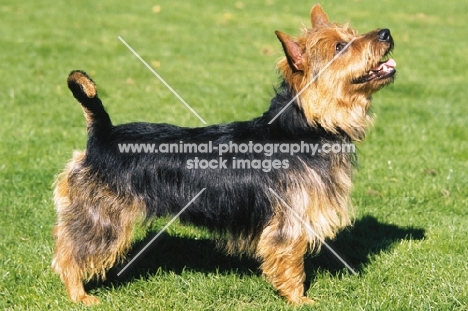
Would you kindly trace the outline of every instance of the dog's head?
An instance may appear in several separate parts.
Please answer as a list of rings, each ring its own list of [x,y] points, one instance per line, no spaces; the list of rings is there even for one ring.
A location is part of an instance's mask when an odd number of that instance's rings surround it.
[[[313,6],[310,14],[311,18],[312,28],[303,28],[302,35],[294,39],[290,36],[280,31],[275,32],[283,47],[286,56],[278,62],[278,67],[287,84],[298,94],[298,104],[310,124],[319,124],[326,129],[335,131],[339,128],[345,130],[353,139],[360,139],[363,131],[370,118],[367,114],[370,103],[371,95],[382,87],[392,82],[396,73],[394,60],[387,57],[395,45],[389,29],[379,29],[360,35],[347,25],[332,23],[319,4]]]

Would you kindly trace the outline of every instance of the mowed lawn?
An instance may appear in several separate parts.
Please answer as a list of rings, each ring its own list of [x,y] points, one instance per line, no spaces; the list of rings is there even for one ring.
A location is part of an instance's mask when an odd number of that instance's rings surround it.
[[[123,277],[116,277],[117,268],[110,271],[110,281],[89,283],[86,288],[101,300],[101,305],[89,308],[69,302],[63,285],[50,268],[53,246],[52,229],[56,221],[52,197],[52,183],[74,150],[84,149],[86,141],[85,122],[80,108],[66,87],[66,77],[73,68],[88,71],[98,84],[101,96],[115,123],[138,121],[164,122],[185,126],[203,125],[128,49],[118,38],[122,38],[159,74],[163,77],[208,124],[251,119],[265,111],[279,81],[274,65],[283,52],[274,30],[298,35],[301,24],[309,26],[309,12],[312,2],[279,0],[245,1],[39,1],[2,0],[0,4],[0,142],[0,310],[292,310],[260,276],[257,262],[244,258],[228,257],[216,249],[209,233],[203,230],[174,223]],[[362,33],[377,28],[390,28],[395,40],[394,57],[398,72],[395,83],[377,94],[373,101],[373,111],[378,117],[365,142],[358,144],[359,163],[354,180],[353,202],[356,208],[355,224],[329,243],[358,273],[353,275],[325,249],[318,256],[307,259],[307,295],[319,302],[313,307],[303,307],[298,310],[466,310],[468,305],[468,116],[467,93],[468,44],[467,33],[468,3],[461,1],[383,1],[359,0],[355,1],[323,1],[322,5],[333,21],[349,22]],[[149,228],[139,230],[129,259],[170,220],[161,218]]]

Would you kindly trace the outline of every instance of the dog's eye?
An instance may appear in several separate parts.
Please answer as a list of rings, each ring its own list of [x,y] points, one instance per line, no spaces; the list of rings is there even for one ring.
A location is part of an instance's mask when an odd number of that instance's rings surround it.
[[[335,53],[339,53],[340,52],[346,47],[347,43],[345,42],[339,42],[338,44],[337,42],[335,49]]]

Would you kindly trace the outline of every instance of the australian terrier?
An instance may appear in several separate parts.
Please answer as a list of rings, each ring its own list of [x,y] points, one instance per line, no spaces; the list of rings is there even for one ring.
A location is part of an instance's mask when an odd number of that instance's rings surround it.
[[[132,243],[132,233],[136,225],[155,217],[180,214],[180,221],[204,227],[217,234],[228,254],[247,254],[258,260],[263,274],[279,294],[292,304],[313,303],[304,293],[304,257],[307,252],[317,252],[325,239],[333,238],[340,229],[350,224],[352,216],[350,200],[351,178],[355,154],[351,152],[319,152],[326,146],[340,146],[362,140],[372,119],[368,111],[372,94],[394,80],[396,62],[387,56],[394,46],[389,29],[379,29],[360,35],[348,26],[331,23],[319,4],[311,9],[312,28],[304,28],[301,36],[294,38],[276,30],[285,54],[278,64],[282,82],[267,111],[261,116],[252,120],[197,128],[185,128],[166,124],[136,123],[113,125],[98,96],[95,83],[83,71],[73,71],[68,78],[68,86],[83,108],[87,124],[88,139],[86,150],[76,153],[56,181],[54,200],[58,216],[58,223],[54,230],[56,245],[52,266],[60,276],[72,301],[93,304],[99,301],[84,291],[83,281],[93,277],[104,278],[107,270],[123,260]],[[130,144],[143,144],[177,149],[170,152],[163,148],[144,152],[134,149],[123,150]],[[303,151],[291,152],[297,147],[318,146],[318,152]]]

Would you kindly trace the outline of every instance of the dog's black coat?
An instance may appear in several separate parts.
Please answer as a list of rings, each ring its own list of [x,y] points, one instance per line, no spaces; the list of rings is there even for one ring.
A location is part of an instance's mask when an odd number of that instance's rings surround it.
[[[220,144],[255,142],[263,144],[274,143],[342,144],[351,142],[350,138],[343,133],[332,134],[324,130],[319,126],[310,126],[295,100],[272,124],[268,124],[287,103],[294,99],[294,93],[284,81],[272,101],[269,109],[262,116],[249,121],[244,121],[198,128],[185,128],[167,124],[131,123],[113,126],[99,99],[83,99],[81,90],[71,85],[70,89],[85,108],[91,110],[94,116],[93,121],[88,129],[89,134],[84,165],[96,174],[97,178],[120,196],[125,195],[142,198],[145,204],[147,217],[178,213],[201,189],[207,188],[180,216],[180,220],[209,228],[214,231],[240,237],[254,235],[261,231],[273,214],[272,202],[277,201],[269,191],[269,187],[280,193],[285,193],[287,189],[310,182],[308,178],[302,178],[306,167],[313,168],[328,189],[334,188],[329,172],[333,161],[353,162],[354,155],[346,153],[294,154],[276,153],[269,157],[262,153],[229,153],[221,155],[223,159],[228,159],[227,168],[215,169],[187,169],[187,161],[194,158],[211,160],[219,158],[218,151],[211,153],[122,153],[117,146],[123,143],[159,145],[165,143],[206,143],[211,141],[214,147]],[[273,169],[267,173],[259,169],[232,169],[232,157],[238,160],[262,160],[270,159],[287,160],[289,168]]]

